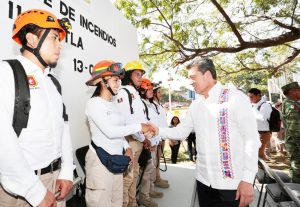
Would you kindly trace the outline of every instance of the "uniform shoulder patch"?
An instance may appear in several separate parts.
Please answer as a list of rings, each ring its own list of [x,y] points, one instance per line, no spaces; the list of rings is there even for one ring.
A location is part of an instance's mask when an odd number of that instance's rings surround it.
[[[29,87],[30,88],[36,88],[38,84],[35,77],[32,75],[28,75],[30,76],[27,76]]]
[[[123,102],[123,98],[118,98],[120,99],[117,99],[118,104],[119,103]]]

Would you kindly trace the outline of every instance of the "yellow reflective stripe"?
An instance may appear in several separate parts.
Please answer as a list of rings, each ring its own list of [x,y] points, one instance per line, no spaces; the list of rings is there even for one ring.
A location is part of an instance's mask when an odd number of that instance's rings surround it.
[[[106,69],[108,69],[108,67],[106,66],[104,67],[100,67],[95,69],[95,72],[98,71]]]

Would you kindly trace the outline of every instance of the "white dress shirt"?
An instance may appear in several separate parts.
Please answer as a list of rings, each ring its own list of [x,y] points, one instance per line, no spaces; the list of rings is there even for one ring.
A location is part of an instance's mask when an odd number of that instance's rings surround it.
[[[147,121],[145,117],[144,106],[142,102],[141,98],[138,92],[133,86],[127,85],[126,86],[122,86],[122,88],[126,88],[129,91],[132,98],[132,102],[133,114],[131,114],[129,101],[128,94],[124,89],[120,89],[118,93],[114,98],[117,103],[117,106],[119,110],[125,118],[126,125],[141,123],[147,123]],[[134,134],[132,134],[133,138],[134,138],[142,143],[145,139],[144,135],[140,132]]]
[[[251,105],[247,96],[240,91],[235,89],[229,89],[228,101],[219,104],[219,99],[223,86],[218,82],[209,92],[209,96],[206,98],[200,95],[190,106],[185,119],[175,128],[159,128],[159,133],[163,136],[180,139],[188,136],[190,132],[194,129],[196,134],[197,164],[196,162],[196,179],[206,185],[216,189],[236,189],[241,180],[249,183],[253,182],[257,170],[258,156],[258,151],[260,143],[255,119],[252,112]],[[220,113],[222,109],[227,109],[227,116],[225,129],[227,129],[227,144],[229,151],[228,157],[225,158],[229,160],[228,166],[230,166],[231,176],[224,176],[224,168],[225,164],[222,160],[223,145],[220,138],[220,127],[219,123]]]
[[[64,122],[62,117],[63,111],[62,98],[49,76],[47,70],[43,71],[36,65],[28,59],[22,56],[16,57],[22,64],[26,72],[28,78],[31,98],[30,100],[31,106],[27,128],[23,129],[18,139],[12,125],[14,107],[15,93],[15,89],[13,73],[7,62],[0,62],[0,92],[1,96],[0,107],[0,183],[7,191],[24,197],[31,205],[36,206],[41,202],[46,193],[46,189],[34,171],[48,166],[54,159],[62,157],[62,167],[59,175],[59,179],[73,180],[73,171],[74,167],[73,163],[72,146],[70,136],[68,123]]]
[[[125,136],[136,133],[141,131],[141,124],[137,124],[125,125],[125,119],[119,111],[116,103],[108,101],[100,97],[94,97],[88,100],[86,108],[86,115],[87,115],[93,142],[98,146],[103,148],[106,151],[112,155],[121,155],[123,151],[123,147],[126,150],[129,146],[127,142],[124,137]],[[95,151],[91,146],[90,148],[95,152]]]
[[[270,119],[270,115],[272,111],[272,109],[271,105],[262,99],[258,102],[259,103],[254,104],[252,109],[256,119],[257,123],[258,132],[259,131],[270,131],[269,124],[268,120]]]

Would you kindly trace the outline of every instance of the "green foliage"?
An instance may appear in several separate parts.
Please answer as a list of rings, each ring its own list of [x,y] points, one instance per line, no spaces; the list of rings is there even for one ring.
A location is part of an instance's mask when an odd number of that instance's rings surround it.
[[[184,90],[176,91],[172,91],[171,96],[172,103],[173,102],[185,102],[187,101],[183,95],[185,94],[186,90],[187,89],[182,89]],[[169,100],[169,89],[165,88],[161,88],[161,95],[162,93],[161,103],[167,103]]]
[[[142,18],[138,25],[143,28],[148,28],[151,23],[151,20],[147,18],[143,18],[143,20]]]
[[[231,25],[212,2],[208,0],[199,1],[195,0],[116,0],[115,4],[124,14],[138,29],[140,34],[146,36],[139,41],[140,49],[140,58],[151,68],[153,73],[157,69],[163,70],[166,65],[173,66],[177,64],[184,63],[190,59],[202,55],[211,57],[216,64],[219,76],[222,80],[231,80],[237,84],[245,87],[250,84],[261,83],[265,83],[266,78],[274,75],[278,76],[284,71],[298,71],[300,65],[298,57],[281,66],[299,47],[300,43],[299,39],[274,45],[256,47],[255,45],[249,48],[234,52],[223,52],[223,48],[237,48],[241,44]],[[292,26],[300,30],[300,7],[296,0],[217,0],[217,2],[227,14],[235,28],[238,32],[245,42],[251,42],[258,43],[269,38],[275,38],[291,30],[280,26],[272,21],[275,20],[289,26],[293,23]],[[218,48],[205,53],[197,54],[197,50],[213,48]],[[249,79],[248,83],[243,79]]]

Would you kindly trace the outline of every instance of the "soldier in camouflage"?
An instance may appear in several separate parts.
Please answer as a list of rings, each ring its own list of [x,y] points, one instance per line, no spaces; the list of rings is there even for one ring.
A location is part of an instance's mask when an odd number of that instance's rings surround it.
[[[290,158],[291,164],[290,172],[292,177],[293,182],[300,183],[300,87],[298,82],[292,82],[282,87],[282,91],[287,97],[284,101],[282,107],[282,116],[284,127],[286,131],[285,141],[287,150],[289,154]]]

